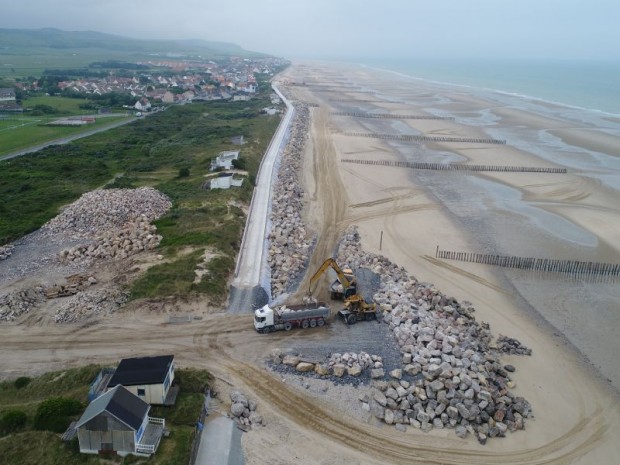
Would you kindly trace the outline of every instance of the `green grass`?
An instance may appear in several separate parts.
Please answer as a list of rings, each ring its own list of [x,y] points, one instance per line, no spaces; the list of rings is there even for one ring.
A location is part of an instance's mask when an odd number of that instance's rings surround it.
[[[93,110],[82,110],[79,106],[89,101],[86,99],[80,99],[57,96],[37,96],[33,97],[29,97],[23,101],[23,108],[32,108],[37,105],[46,105],[55,109],[58,112],[52,116],[82,115],[87,114],[91,114]]]
[[[93,455],[80,454],[77,440],[64,444],[57,434],[47,431],[32,431],[32,418],[37,407],[42,401],[58,395],[74,398],[86,404],[86,396],[90,384],[101,367],[93,365],[59,372],[52,372],[34,379],[25,387],[17,390],[13,379],[0,383],[0,415],[7,410],[17,409],[27,412],[30,421],[25,430],[0,438],[0,463],[10,465],[102,465],[112,463]],[[207,371],[189,368],[176,370],[175,375],[181,386],[181,391],[174,407],[152,407],[149,415],[166,419],[166,426],[171,432],[169,437],[163,438],[156,454],[149,459],[135,457],[127,458],[120,463],[164,465],[184,465],[188,463],[193,437],[194,426],[202,407],[204,400],[202,393],[213,379]]]
[[[22,116],[9,120],[0,120],[0,157],[5,155],[37,145],[63,138],[87,132],[97,128],[103,127],[126,118],[125,116],[117,116],[113,117],[97,118],[96,122],[80,127],[45,126],[47,122],[53,121],[62,117],[58,115],[48,116]]]
[[[255,178],[261,158],[280,119],[259,114],[260,109],[268,105],[266,98],[245,102],[216,102],[177,106],[127,125],[60,146],[53,146],[33,154],[0,162],[0,244],[10,242],[36,229],[57,214],[60,207],[75,200],[83,193],[102,186],[117,187],[154,186],[173,200],[173,207],[168,214],[155,223],[164,238],[158,250],[166,259],[151,269],[132,286],[132,298],[155,298],[172,295],[208,295],[214,303],[224,301],[227,290],[226,282],[232,271],[239,248],[246,215],[232,203],[250,204],[253,187],[250,180]],[[209,169],[211,159],[221,151],[235,149],[228,139],[242,133],[248,142],[239,148],[249,173],[241,188],[210,191],[201,188]],[[207,247],[218,255],[208,265],[209,274],[195,285],[193,270]],[[189,177],[179,177],[180,168],[189,169]]]

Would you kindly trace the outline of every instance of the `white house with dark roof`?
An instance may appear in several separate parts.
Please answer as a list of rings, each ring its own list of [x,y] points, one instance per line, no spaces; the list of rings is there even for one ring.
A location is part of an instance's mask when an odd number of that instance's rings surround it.
[[[219,153],[216,158],[211,160],[211,171],[212,171],[218,168],[222,168],[228,170],[232,168],[232,164],[233,160],[237,160],[239,156],[239,151],[224,151]]]
[[[122,359],[115,371],[107,386],[108,390],[121,385],[147,403],[154,405],[174,405],[178,389],[171,387],[174,379],[174,355],[169,355],[159,356],[131,358]]]
[[[104,453],[115,453],[121,456],[131,454],[143,456],[149,456],[155,452],[161,439],[165,425],[165,419],[149,417],[150,405],[133,394],[121,385],[117,386],[99,397],[90,403],[76,424],[76,429],[81,453],[93,454]]]

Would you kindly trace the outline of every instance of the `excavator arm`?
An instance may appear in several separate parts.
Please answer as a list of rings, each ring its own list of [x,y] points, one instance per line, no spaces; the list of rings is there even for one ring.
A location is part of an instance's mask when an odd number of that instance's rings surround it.
[[[330,257],[331,258],[326,259],[323,263],[315,273],[310,279],[308,295],[311,296],[313,292],[313,286],[326,270],[330,267],[337,273],[338,279],[345,289],[350,287],[354,283],[345,274],[336,262],[335,259]]]

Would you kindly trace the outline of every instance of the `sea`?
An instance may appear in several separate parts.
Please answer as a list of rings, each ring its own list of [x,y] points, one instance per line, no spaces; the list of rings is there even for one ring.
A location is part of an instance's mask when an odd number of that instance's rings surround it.
[[[517,60],[505,61],[501,60],[461,59],[426,59],[412,60],[366,60],[361,63],[369,67],[392,71],[412,77],[434,82],[457,85],[505,93],[511,95],[532,98],[576,108],[585,109],[610,115],[620,117],[620,62],[532,60]]]

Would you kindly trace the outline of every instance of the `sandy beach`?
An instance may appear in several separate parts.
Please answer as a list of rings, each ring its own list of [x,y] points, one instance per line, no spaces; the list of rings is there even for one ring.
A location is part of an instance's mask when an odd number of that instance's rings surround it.
[[[512,357],[518,371],[516,392],[531,401],[536,417],[523,432],[485,446],[485,453],[497,453],[497,462],[507,463],[524,451],[539,451],[536,457],[513,463],[614,463],[620,455],[620,447],[614,439],[620,434],[620,366],[614,356],[620,348],[618,340],[620,288],[617,279],[585,279],[573,276],[545,274],[435,258],[435,247],[449,250],[612,263],[620,263],[620,194],[618,190],[620,131],[614,120],[595,117],[589,122],[573,111],[503,95],[481,94],[357,66],[342,66],[310,63],[287,70],[283,80],[306,84],[289,88],[297,99],[318,105],[313,111],[311,162],[307,162],[308,222],[314,219],[319,235],[317,250],[332,251],[338,235],[351,223],[360,227],[364,249],[387,256],[422,281],[433,282],[444,292],[474,304],[479,319],[489,322],[494,333],[516,337],[533,350],[532,357]],[[457,173],[343,163],[341,159],[438,162],[567,168],[567,174],[527,173]],[[348,136],[348,132],[506,139],[506,146],[469,143],[399,142]],[[332,112],[380,113],[452,116],[455,120],[375,119],[336,115]],[[316,185],[329,186],[330,195],[340,195],[340,207],[320,203],[327,198],[316,194]],[[415,443],[435,440],[437,435],[415,434]],[[322,164],[338,171],[338,176],[316,168]],[[327,91],[329,84],[340,92]]]

